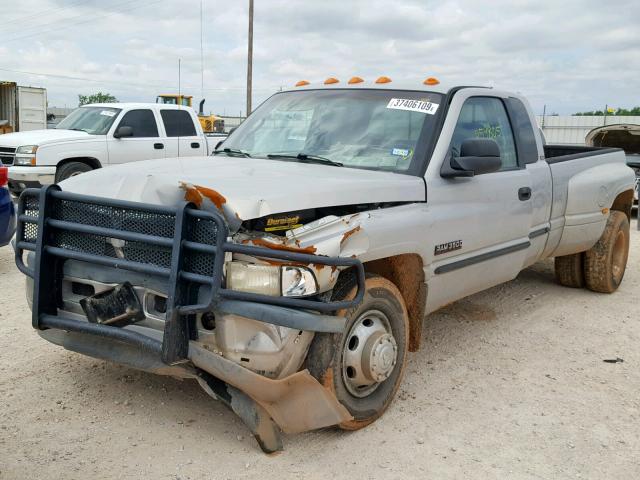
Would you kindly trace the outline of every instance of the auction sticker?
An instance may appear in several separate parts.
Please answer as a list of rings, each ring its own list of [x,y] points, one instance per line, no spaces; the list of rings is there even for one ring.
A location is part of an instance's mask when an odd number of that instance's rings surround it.
[[[440,105],[430,102],[410,99],[392,98],[389,102],[386,108],[391,109],[396,109],[400,110],[411,111],[433,115],[435,114],[439,106]]]
[[[115,116],[116,114],[117,113],[112,111],[106,110],[104,110],[100,112],[100,115],[111,117]]]

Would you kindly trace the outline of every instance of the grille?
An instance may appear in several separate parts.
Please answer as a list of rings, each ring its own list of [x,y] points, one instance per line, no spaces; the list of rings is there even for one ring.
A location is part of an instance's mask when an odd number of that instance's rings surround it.
[[[168,214],[79,201],[54,198],[49,200],[52,204],[50,218],[90,226],[112,229],[165,238],[173,239],[175,232],[175,215]],[[155,245],[141,241],[125,241],[97,234],[54,228],[48,243],[52,246],[71,251],[125,260],[165,268],[171,268],[172,247]],[[207,245],[215,245],[217,238],[217,227],[214,221],[188,216],[185,239]],[[215,255],[185,249],[183,253],[184,264],[182,270],[197,274],[211,276],[214,272]],[[24,198],[24,214],[37,221],[39,211],[38,196]],[[37,238],[37,223],[23,222],[23,241],[35,243]]]
[[[15,156],[15,152],[16,150],[15,148],[5,147],[0,147],[0,163],[3,165],[13,165]]]
[[[175,217],[172,215],[155,213],[96,204],[65,200],[55,199],[52,212],[52,218],[80,224],[127,231],[173,239]]]

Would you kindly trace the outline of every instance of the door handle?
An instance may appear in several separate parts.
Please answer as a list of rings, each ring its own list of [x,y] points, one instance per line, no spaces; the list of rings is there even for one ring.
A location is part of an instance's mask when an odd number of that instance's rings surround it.
[[[518,196],[519,200],[524,201],[526,201],[530,199],[532,194],[531,188],[527,187],[521,187],[518,191]]]
[[[200,143],[196,142],[192,142],[191,144],[191,148],[200,148]]]
[[[158,149],[159,150],[164,149],[164,144],[162,143],[154,143],[154,149]]]

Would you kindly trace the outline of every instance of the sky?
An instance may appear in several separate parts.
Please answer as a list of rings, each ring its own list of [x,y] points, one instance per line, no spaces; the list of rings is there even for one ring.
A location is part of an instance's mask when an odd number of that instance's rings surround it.
[[[254,107],[280,88],[291,86],[301,79],[319,83],[331,75],[345,82],[354,74],[371,81],[383,74],[404,84],[435,76],[445,85],[483,85],[520,92],[529,98],[535,112],[567,114],[612,106],[629,108],[640,104],[640,0],[607,2],[587,0],[463,0],[434,2],[430,0],[255,0],[253,86]],[[122,101],[154,101],[157,94],[178,92],[178,60],[181,64],[181,92],[206,99],[205,110],[233,116],[245,112],[248,11],[247,0],[3,0],[3,29],[0,44],[0,79],[47,88],[49,106],[76,107],[79,95],[107,91]],[[204,60],[201,64],[201,37]]]

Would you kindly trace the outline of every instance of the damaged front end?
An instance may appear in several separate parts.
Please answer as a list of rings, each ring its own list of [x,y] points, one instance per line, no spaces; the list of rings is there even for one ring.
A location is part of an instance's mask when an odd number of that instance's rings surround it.
[[[32,324],[45,339],[71,350],[159,374],[196,379],[208,392],[228,405],[251,429],[264,451],[271,452],[282,449],[279,431],[293,433],[339,424],[352,416],[308,371],[300,369],[315,332],[343,332],[346,320],[334,312],[360,304],[364,291],[364,267],[355,256],[345,255],[344,242],[359,229],[346,218],[328,217],[286,230],[286,235],[249,231],[217,192],[183,184],[186,201],[174,208],[67,193],[55,185],[38,190],[26,190],[19,199],[16,241],[16,266],[33,281]],[[352,300],[331,301],[329,293],[341,270],[354,269],[358,292]],[[315,238],[313,245],[305,243],[308,237]]]

